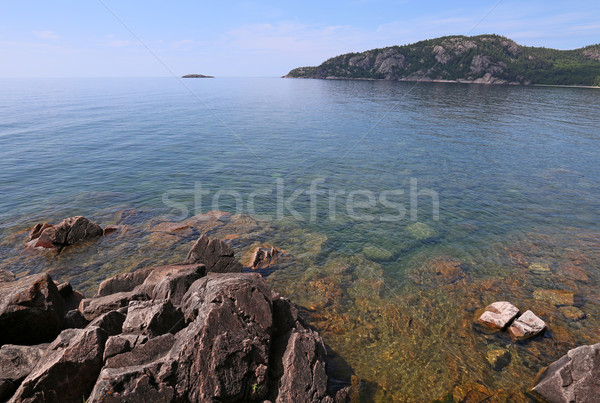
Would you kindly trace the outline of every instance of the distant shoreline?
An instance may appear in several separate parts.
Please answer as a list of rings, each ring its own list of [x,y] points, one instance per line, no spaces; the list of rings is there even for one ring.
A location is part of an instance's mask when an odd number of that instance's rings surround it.
[[[198,74],[190,74],[186,75],[184,75],[180,78],[214,78],[214,76]]]
[[[543,87],[552,87],[577,88],[600,89],[600,87],[598,86],[574,85],[576,84],[569,85],[549,84],[527,84],[508,82],[501,82],[497,83],[491,82],[481,82],[465,80],[458,81],[456,80],[422,79],[423,80],[415,79],[404,79],[394,80],[374,78],[358,78],[336,77],[317,78],[309,77],[291,77],[287,76],[281,76],[281,78],[292,79],[302,79],[325,80],[339,80],[362,81],[385,81],[392,82],[437,83],[465,84],[490,85],[499,86],[500,85],[521,86],[526,87],[530,86]]]

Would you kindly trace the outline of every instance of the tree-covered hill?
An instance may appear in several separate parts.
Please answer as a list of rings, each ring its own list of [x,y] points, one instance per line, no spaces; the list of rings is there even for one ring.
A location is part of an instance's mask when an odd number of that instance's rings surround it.
[[[285,77],[335,79],[379,79],[409,81],[422,81],[445,80],[451,81],[502,84],[508,83],[515,84],[593,85],[600,86],[600,44],[574,50],[561,50],[522,46],[505,37],[493,35],[469,36],[449,36],[423,41],[408,45],[396,46],[370,50],[360,53],[349,53],[332,58],[316,67],[302,67],[291,70]]]

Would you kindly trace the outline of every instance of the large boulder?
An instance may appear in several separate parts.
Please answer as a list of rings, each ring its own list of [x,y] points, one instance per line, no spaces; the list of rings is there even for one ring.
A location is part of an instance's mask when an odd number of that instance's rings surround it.
[[[182,304],[187,320],[193,321],[189,326],[177,335],[179,348],[177,389],[180,396],[186,394],[191,401],[247,401],[266,398],[267,392],[269,358],[272,330],[272,307],[271,292],[260,276],[253,274],[230,274],[210,275],[196,281],[185,296]]]
[[[53,225],[46,223],[36,225],[31,232],[28,245],[34,247],[42,247],[47,248],[60,247],[74,244],[103,236],[103,229],[97,224],[90,221],[86,218],[81,216],[77,216],[65,219],[57,225]]]
[[[234,272],[238,273],[242,271],[242,265],[235,258],[233,249],[223,241],[218,239],[214,239],[210,240],[208,237],[203,235],[196,242],[188,254],[185,263],[190,264],[205,264],[207,272],[229,273]]]
[[[534,382],[535,386],[532,389],[532,393],[552,403],[587,402],[598,402],[600,395],[600,342],[599,344],[582,346],[571,350],[564,356],[541,371]]]
[[[206,274],[206,267],[201,264],[193,264],[191,265],[174,265],[159,267],[152,271],[144,281],[137,289],[139,291],[148,295],[153,299],[168,299],[174,305],[180,305],[182,298],[192,284]]]
[[[17,280],[8,282],[0,282],[0,346],[7,343],[16,344],[35,344],[52,341],[62,330],[64,311],[64,302],[56,285],[46,273],[37,275],[27,276]]]
[[[62,332],[55,341],[51,343],[45,355],[19,387],[10,402],[41,402],[48,401],[70,403],[78,403],[91,392],[103,364],[103,353],[107,335],[105,331],[97,327],[89,327],[85,329],[69,329]]]

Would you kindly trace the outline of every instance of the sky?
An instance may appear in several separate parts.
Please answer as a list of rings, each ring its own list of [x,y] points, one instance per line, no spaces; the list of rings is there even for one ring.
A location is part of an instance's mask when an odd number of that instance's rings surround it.
[[[195,73],[219,76],[282,76],[295,67],[317,65],[336,55],[394,45],[401,45],[445,35],[475,35],[493,33],[509,37],[522,45],[569,49],[600,43],[600,0],[545,1],[535,0],[424,1],[420,0],[324,0],[280,1],[98,0],[0,0],[0,77],[145,77],[179,75]]]

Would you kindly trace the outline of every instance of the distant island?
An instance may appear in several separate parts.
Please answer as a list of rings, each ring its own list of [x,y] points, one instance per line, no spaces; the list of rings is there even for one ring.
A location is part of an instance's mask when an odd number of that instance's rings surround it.
[[[510,39],[499,35],[481,35],[477,36],[447,36],[418,42],[413,44],[374,49],[359,53],[350,53],[331,58],[318,66],[294,68],[284,78],[351,79],[375,79],[405,81],[430,81],[499,84],[530,84],[600,86],[600,44],[573,50],[559,50],[546,48],[522,46]]]
[[[199,74],[187,74],[189,75],[184,75],[180,78],[214,78],[214,76],[205,75]]]

